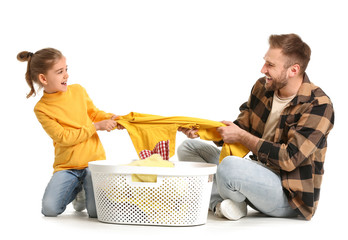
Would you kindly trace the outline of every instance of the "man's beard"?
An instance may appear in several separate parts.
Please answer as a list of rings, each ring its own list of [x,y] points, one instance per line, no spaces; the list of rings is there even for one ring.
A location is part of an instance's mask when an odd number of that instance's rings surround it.
[[[288,80],[286,76],[286,71],[283,71],[280,76],[281,77],[275,78],[274,79],[271,75],[271,82],[269,84],[265,83],[265,87],[267,91],[275,91],[280,89],[284,87],[288,84]]]

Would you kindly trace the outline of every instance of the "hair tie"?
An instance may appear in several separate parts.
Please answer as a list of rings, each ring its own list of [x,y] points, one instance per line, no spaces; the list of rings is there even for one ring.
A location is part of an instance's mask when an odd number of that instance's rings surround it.
[[[28,55],[26,56],[31,57],[34,55],[32,52],[28,52]]]

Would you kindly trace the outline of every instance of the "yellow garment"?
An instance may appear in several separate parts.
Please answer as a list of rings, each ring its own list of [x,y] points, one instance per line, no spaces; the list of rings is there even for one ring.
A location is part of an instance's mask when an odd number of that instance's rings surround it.
[[[163,160],[163,158],[158,154],[154,154],[149,157],[145,159],[141,160],[137,160],[132,162],[129,164],[126,165],[128,166],[132,166],[151,167],[174,167],[173,163],[167,160]],[[135,182],[157,182],[157,175],[141,174],[132,174],[132,181]]]
[[[126,128],[132,140],[134,146],[138,154],[141,151],[147,149],[153,149],[158,142],[169,140],[170,142],[170,158],[175,154],[175,140],[178,127],[189,128],[196,128],[201,139],[206,140],[218,141],[223,140],[215,128],[225,126],[227,126],[220,122],[197,118],[185,117],[180,116],[176,117],[165,117],[154,115],[131,112],[127,115],[119,117],[121,118],[116,121]],[[225,157],[230,155],[244,157],[249,151],[246,147],[240,144],[227,144],[225,143],[222,148],[219,161],[221,162]]]
[[[112,114],[103,112],[96,108],[92,101],[83,87],[79,85],[69,85],[66,92],[60,92],[49,94],[45,93],[35,106],[34,111],[39,121],[46,132],[53,140],[55,151],[54,172],[69,169],[82,169],[88,167],[88,162],[92,161],[105,159],[105,154],[104,149],[100,141],[93,123],[103,120],[111,118]]]

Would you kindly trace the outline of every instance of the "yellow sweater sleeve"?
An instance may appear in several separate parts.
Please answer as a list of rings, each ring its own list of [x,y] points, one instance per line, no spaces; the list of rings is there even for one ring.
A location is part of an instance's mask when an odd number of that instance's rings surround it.
[[[96,107],[91,99],[84,88],[82,87],[81,87],[83,90],[83,94],[86,101],[88,113],[88,115],[93,122],[97,122],[111,118],[113,114],[104,112],[100,110]]]
[[[86,125],[79,128],[72,128],[64,127],[58,123],[55,119],[53,119],[47,115],[41,110],[36,110],[35,113],[39,121],[46,132],[52,139],[54,142],[59,144],[63,146],[72,146],[80,143],[85,141],[89,138],[96,133],[96,129],[92,123]]]

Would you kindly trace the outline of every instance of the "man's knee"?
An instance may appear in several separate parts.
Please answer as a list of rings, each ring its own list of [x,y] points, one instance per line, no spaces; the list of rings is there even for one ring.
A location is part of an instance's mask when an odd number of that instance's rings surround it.
[[[194,143],[197,140],[190,139],[188,139],[184,141],[179,145],[178,149],[178,153],[180,151],[191,150],[193,149]]]
[[[232,175],[238,174],[239,172],[244,171],[243,161],[249,161],[247,160],[239,157],[231,156],[227,156],[229,157],[225,157],[222,162],[218,165],[217,172],[218,175],[223,175],[227,174]]]
[[[196,140],[189,139],[187,140],[186,140],[179,145],[177,149],[177,152],[179,160],[184,160],[187,153],[193,151],[193,142],[191,142]]]
[[[251,160],[233,156],[229,156],[225,158],[224,158],[222,162],[218,165],[217,170],[217,181],[222,184],[228,182],[230,183],[243,181],[247,179],[248,177],[249,171],[248,171],[250,163]]]

